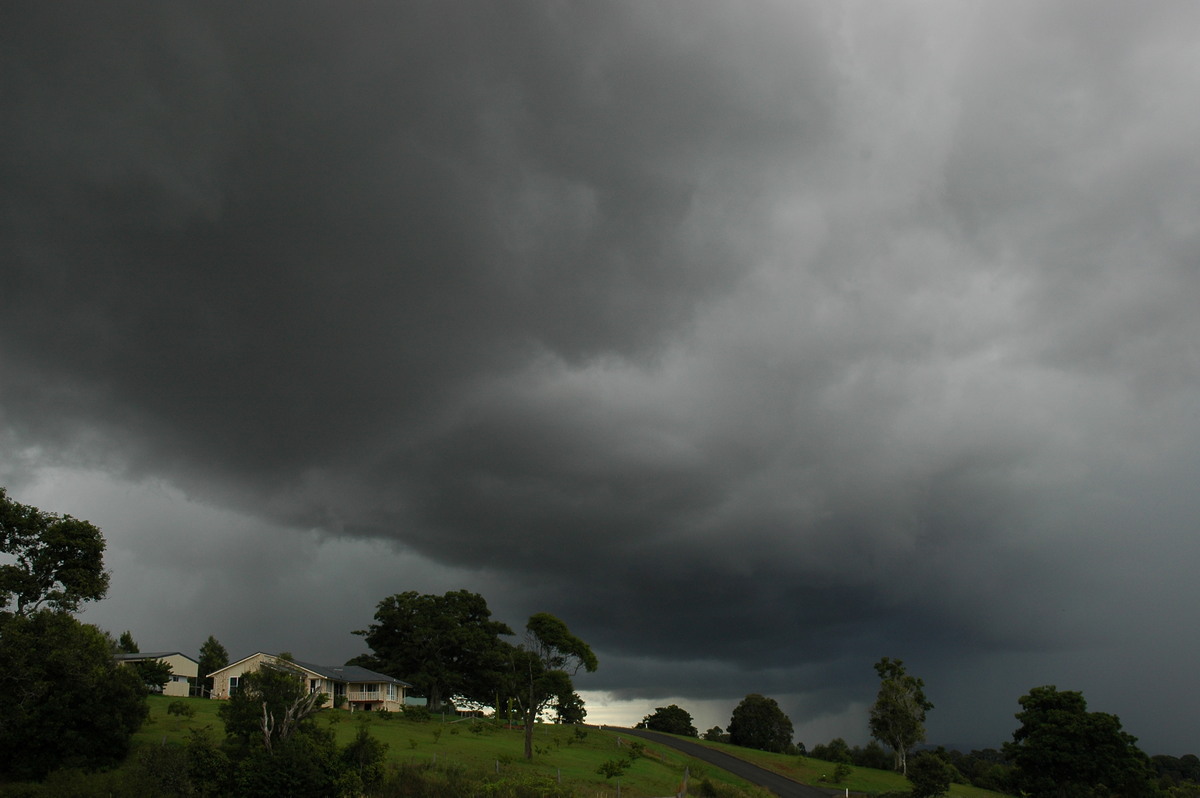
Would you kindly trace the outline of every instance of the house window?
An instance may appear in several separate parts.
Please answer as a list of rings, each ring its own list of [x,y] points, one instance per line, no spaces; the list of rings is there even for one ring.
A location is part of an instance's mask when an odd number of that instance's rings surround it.
[[[388,700],[394,701],[396,698],[396,689],[394,684],[388,684],[388,688],[387,693]]]
[[[231,676],[228,681],[229,687],[229,694],[232,695],[237,691],[239,684],[240,677],[235,676]]]
[[[347,691],[346,684],[341,682],[334,682],[333,687],[333,692],[334,696],[345,696]]]
[[[319,691],[320,687],[320,679],[310,679],[310,693],[315,693]]]

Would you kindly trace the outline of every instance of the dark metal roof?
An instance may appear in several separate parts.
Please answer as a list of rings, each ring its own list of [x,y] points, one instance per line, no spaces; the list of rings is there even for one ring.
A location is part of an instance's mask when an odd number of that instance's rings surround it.
[[[121,661],[134,661],[152,659],[162,659],[172,656],[182,656],[191,661],[199,664],[197,660],[186,654],[176,651],[169,651],[167,652],[150,652],[128,653],[119,653],[114,655],[115,659]]]
[[[358,666],[347,665],[337,666],[327,666],[298,661],[294,663],[305,669],[321,675],[328,679],[352,683],[368,683],[375,682],[390,683],[405,687],[411,687],[412,685],[402,680]]]

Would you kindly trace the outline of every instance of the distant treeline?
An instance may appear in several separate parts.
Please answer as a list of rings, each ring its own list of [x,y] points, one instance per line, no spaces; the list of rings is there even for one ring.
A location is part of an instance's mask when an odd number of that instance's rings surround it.
[[[938,747],[935,751],[953,766],[957,772],[955,782],[1000,792],[1011,792],[1010,778],[1013,768],[999,749],[972,750],[968,753]],[[1160,788],[1168,792],[1174,798],[1200,798],[1200,757],[1190,754],[1180,757],[1157,755],[1150,757]],[[801,752],[808,756],[830,762],[884,770],[892,769],[892,755],[873,740],[865,746],[849,746],[843,738],[836,738],[827,743],[818,744],[806,752],[801,744]]]

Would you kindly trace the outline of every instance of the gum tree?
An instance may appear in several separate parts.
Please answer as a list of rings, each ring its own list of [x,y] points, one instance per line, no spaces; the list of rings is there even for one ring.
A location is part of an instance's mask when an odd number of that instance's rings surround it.
[[[523,718],[525,730],[525,759],[533,759],[532,737],[534,724],[540,713],[558,697],[574,693],[572,678],[580,668],[593,673],[598,667],[598,659],[585,642],[571,633],[563,621],[548,613],[537,613],[529,618],[523,643],[510,649],[511,677],[510,689]]]
[[[934,707],[923,692],[924,681],[907,673],[901,660],[884,657],[874,667],[881,680],[880,689],[875,702],[870,709],[869,726],[872,737],[891,748],[894,753],[896,770],[907,775],[908,752],[917,744],[924,741],[926,734],[924,724],[926,713]]]

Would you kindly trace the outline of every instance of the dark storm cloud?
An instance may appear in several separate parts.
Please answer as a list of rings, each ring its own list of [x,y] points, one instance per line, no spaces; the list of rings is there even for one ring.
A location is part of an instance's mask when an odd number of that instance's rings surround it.
[[[751,691],[786,693],[795,712],[834,714],[871,698],[870,661],[898,654],[958,693],[941,704],[947,735],[1002,732],[1021,689],[1077,673],[1061,656],[1144,646],[1153,613],[1130,596],[1179,607],[1198,511],[1186,488],[1195,474],[1197,193],[1194,12],[1175,6],[974,5],[861,7],[823,4],[316,4],[15,4],[2,12],[3,290],[0,294],[0,412],[14,479],[50,464],[99,469],[129,480],[160,480],[217,509],[257,519],[237,528],[257,542],[222,574],[232,615],[242,581],[257,583],[256,606],[286,608],[296,563],[355,572],[335,551],[373,552],[382,540],[423,558],[510,612],[559,612],[612,662],[588,683],[620,696],[734,698]],[[975,689],[1001,719],[982,732],[964,707]],[[1129,671],[1114,659],[1109,675],[1082,686],[1116,698]],[[194,542],[184,548],[214,574],[222,558]],[[211,539],[219,552],[238,545],[230,531]],[[271,548],[304,540],[273,566]]]

